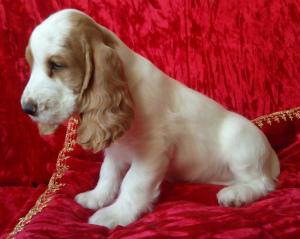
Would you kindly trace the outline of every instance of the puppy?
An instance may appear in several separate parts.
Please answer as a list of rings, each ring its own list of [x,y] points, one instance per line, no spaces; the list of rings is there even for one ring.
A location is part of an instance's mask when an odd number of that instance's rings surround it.
[[[99,210],[89,219],[89,223],[105,226],[112,229],[117,225],[125,226],[139,219],[141,215],[151,210],[154,200],[158,197],[160,185],[164,178],[174,181],[228,185],[217,194],[219,204],[226,207],[237,207],[251,203],[275,189],[274,182],[280,171],[278,158],[262,132],[248,120],[237,114],[228,111],[214,101],[167,76],[146,59],[131,50],[112,32],[98,24],[85,14],[76,10],[63,10],[49,17],[33,31],[26,52],[26,57],[31,69],[31,76],[21,98],[22,109],[35,121],[39,122],[40,134],[49,134],[54,132],[58,126],[66,121],[72,116],[78,116],[80,122],[77,141],[82,147],[97,152],[104,149],[105,158],[101,168],[99,181],[94,189],[77,195],[75,200],[84,207]]]

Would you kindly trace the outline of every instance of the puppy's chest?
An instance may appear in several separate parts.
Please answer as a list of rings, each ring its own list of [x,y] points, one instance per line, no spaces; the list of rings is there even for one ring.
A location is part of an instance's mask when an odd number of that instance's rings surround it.
[[[137,160],[137,151],[140,147],[137,142],[137,139],[135,139],[131,137],[126,137],[126,135],[125,135],[117,141],[110,146],[110,147],[105,150],[106,155],[110,156],[111,157],[116,160],[120,160],[129,164],[132,164],[133,160]]]

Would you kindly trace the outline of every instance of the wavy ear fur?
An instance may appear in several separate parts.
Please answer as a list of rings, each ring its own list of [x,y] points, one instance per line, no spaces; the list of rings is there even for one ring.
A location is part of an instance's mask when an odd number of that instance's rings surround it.
[[[93,55],[90,50],[86,52],[86,76],[83,83],[83,88],[79,100],[79,115],[80,125],[78,129],[78,136],[77,141],[83,148],[92,149],[95,153],[109,146],[125,133],[130,128],[134,115],[134,103],[128,88],[127,80],[124,73],[122,62],[116,52],[111,48],[100,42],[93,50]]]

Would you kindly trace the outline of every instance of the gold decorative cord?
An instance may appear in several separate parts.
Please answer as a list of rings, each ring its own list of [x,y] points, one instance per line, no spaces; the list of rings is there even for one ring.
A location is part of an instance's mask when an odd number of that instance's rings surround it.
[[[72,118],[69,120],[67,132],[65,140],[65,146],[60,152],[58,156],[56,167],[56,171],[51,178],[47,189],[39,198],[36,202],[35,206],[29,211],[25,217],[21,218],[19,222],[15,227],[13,231],[5,239],[12,239],[17,233],[22,231],[27,224],[31,222],[32,217],[43,210],[55,196],[55,194],[64,184],[60,183],[60,180],[64,175],[68,168],[66,161],[69,157],[69,152],[74,150],[74,146],[76,143],[76,129],[78,124],[78,120],[76,118]],[[300,107],[298,107],[293,109],[284,111],[277,112],[264,116],[259,117],[251,121],[261,128],[266,124],[270,125],[274,122],[280,123],[281,121],[294,120],[294,118],[300,119]]]
[[[48,187],[44,193],[39,197],[35,204],[30,210],[25,217],[21,218],[17,225],[16,225],[14,229],[5,239],[12,239],[17,233],[22,231],[27,224],[31,222],[31,218],[43,210],[55,196],[55,193],[59,190],[61,186],[64,186],[64,184],[60,183],[60,180],[64,175],[68,168],[66,161],[69,157],[69,152],[74,150],[74,146],[76,143],[76,129],[78,124],[78,120],[72,117],[69,121],[65,141],[64,148],[60,152],[57,159],[56,168],[56,172],[52,176],[49,182]]]
[[[261,128],[267,123],[268,125],[272,125],[273,122],[279,123],[282,121],[287,121],[288,119],[292,121],[296,118],[299,119],[300,119],[300,107],[299,107],[289,110],[277,112],[264,116],[259,117],[251,121]]]

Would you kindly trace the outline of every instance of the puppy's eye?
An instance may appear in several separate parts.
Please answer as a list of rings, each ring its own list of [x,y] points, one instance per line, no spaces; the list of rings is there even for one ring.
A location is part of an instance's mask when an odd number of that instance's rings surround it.
[[[58,71],[63,69],[63,66],[59,64],[55,63],[51,61],[50,64],[50,77],[52,77],[54,73],[54,71]]]
[[[60,70],[64,67],[62,65],[52,62],[51,63],[51,70]]]

